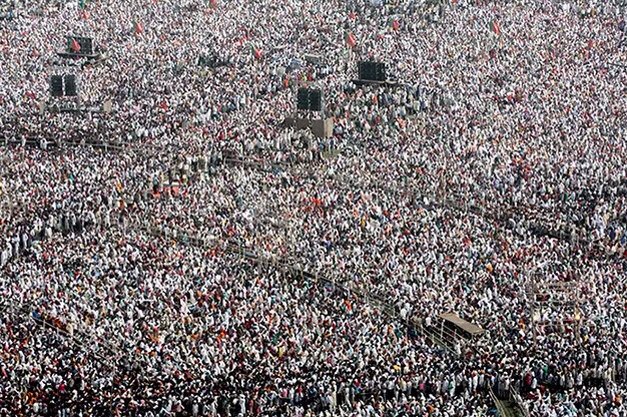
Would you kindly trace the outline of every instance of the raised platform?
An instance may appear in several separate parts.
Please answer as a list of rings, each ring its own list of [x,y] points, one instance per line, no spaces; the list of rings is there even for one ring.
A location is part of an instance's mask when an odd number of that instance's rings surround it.
[[[399,85],[401,84],[396,81],[379,81],[369,80],[355,79],[351,81],[357,86],[371,85],[375,86],[386,87],[394,87],[401,86]]]
[[[310,118],[305,118],[294,116],[290,116],[285,119],[282,126],[295,128],[299,130],[304,129],[310,129],[315,136],[319,138],[328,138],[333,135],[334,123],[332,118],[318,118],[314,119]]]
[[[57,52],[57,55],[62,58],[73,59],[84,59],[93,60],[95,61],[100,59],[101,57],[101,53],[87,54],[76,53],[64,52]]]
[[[463,319],[454,313],[445,313],[439,315],[439,318],[449,325],[450,328],[454,330],[456,334],[460,334],[466,338],[471,338],[483,334],[485,330],[478,326]]]
[[[45,103],[41,103],[39,107],[39,112],[42,116],[47,111],[53,114],[64,113],[72,113],[76,114],[87,113],[99,113],[110,114],[112,111],[112,103],[107,100],[101,106],[94,105],[88,106],[84,106],[77,102]]]

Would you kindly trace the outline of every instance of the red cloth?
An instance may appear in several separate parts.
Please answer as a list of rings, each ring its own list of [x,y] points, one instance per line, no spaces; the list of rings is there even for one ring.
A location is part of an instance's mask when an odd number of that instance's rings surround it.
[[[76,53],[80,52],[81,48],[79,43],[75,40],[77,39],[72,39],[70,46],[70,48],[72,52]]]
[[[500,26],[499,22],[495,19],[492,23],[492,31],[498,36],[500,36],[501,32]]]
[[[355,47],[357,43],[355,35],[351,32],[350,32],[347,37],[347,43],[349,47],[353,48]]]

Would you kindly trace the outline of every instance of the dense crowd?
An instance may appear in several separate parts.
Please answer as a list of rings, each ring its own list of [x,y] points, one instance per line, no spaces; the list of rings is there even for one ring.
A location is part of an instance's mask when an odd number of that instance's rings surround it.
[[[371,1],[149,1],[126,3],[104,1],[18,5],[18,12],[0,30],[0,413],[34,416],[242,416],[246,415],[441,416],[482,416],[494,414],[504,398],[531,416],[627,416],[627,349],[627,133],[625,8],[615,1],[395,1],[376,8]],[[304,85],[323,89],[326,116],[334,121],[333,135],[327,139],[285,125],[282,120],[294,113],[296,89]],[[47,86],[50,75],[68,71],[79,75],[80,106],[95,108],[110,100],[112,112],[54,113],[39,108],[53,105]],[[68,34],[93,36],[103,59],[84,66],[54,56]],[[397,87],[355,86],[356,62],[365,59],[385,61]],[[472,339],[444,336],[440,314],[452,312],[486,330]]]

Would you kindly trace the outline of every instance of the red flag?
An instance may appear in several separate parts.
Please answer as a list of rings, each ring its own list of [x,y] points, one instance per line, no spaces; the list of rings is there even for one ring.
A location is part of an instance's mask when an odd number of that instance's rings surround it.
[[[348,16],[350,20],[355,20],[357,16],[356,12],[352,11],[351,11]]]
[[[227,332],[225,330],[221,329],[219,333],[217,338],[218,342],[221,342],[222,339],[227,336]]]
[[[351,32],[350,32],[347,37],[347,43],[350,48],[354,48],[355,47],[357,43],[355,35]]]
[[[169,107],[167,102],[164,100],[160,102],[159,106],[162,110],[167,111]]]
[[[76,53],[80,52],[81,48],[79,43],[75,40],[77,39],[72,39],[70,46],[70,50],[75,53]]]
[[[400,28],[400,24],[399,20],[395,19],[394,19],[392,23],[392,26],[393,30],[398,31]]]
[[[263,52],[258,48],[254,48],[254,55],[257,60],[260,60],[262,58],[263,54]]]
[[[134,29],[136,34],[138,35],[143,33],[144,29],[142,24],[136,21]]]
[[[495,19],[492,23],[492,31],[498,36],[502,35],[501,34],[501,31],[499,22]]]
[[[217,0],[210,0],[210,6],[215,9],[216,7],[217,9],[218,4]]]

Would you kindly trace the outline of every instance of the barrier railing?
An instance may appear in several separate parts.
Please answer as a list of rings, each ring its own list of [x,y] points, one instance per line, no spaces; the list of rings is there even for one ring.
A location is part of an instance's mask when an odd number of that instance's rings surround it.
[[[138,223],[134,223],[135,227],[145,231],[154,236],[160,236],[172,238],[184,244],[213,248],[218,247],[227,252],[258,264],[275,268],[291,276],[316,282],[323,282],[331,285],[346,294],[351,294],[378,309],[388,316],[412,328],[432,342],[446,349],[452,353],[457,353],[454,346],[458,339],[447,330],[438,331],[424,326],[422,320],[418,318],[402,319],[395,306],[375,295],[365,292],[361,289],[354,286],[350,287],[334,280],[304,270],[277,257],[263,257],[248,249],[241,244],[235,244],[231,242],[222,242],[217,239],[208,240],[188,235],[184,230],[166,230],[152,225],[147,221]]]
[[[112,357],[106,357],[93,349],[88,347],[87,343],[72,332],[72,333],[56,325],[44,316],[35,317],[35,314],[38,310],[34,308],[29,308],[27,305],[14,300],[10,304],[7,299],[4,303],[0,304],[2,312],[14,315],[17,318],[24,318],[32,321],[45,328],[53,331],[59,335],[64,337],[80,348],[82,350],[87,351],[97,358],[101,363],[109,368],[113,367],[111,361]],[[115,358],[119,359],[120,355],[118,351],[113,350],[109,347],[104,347],[112,352]]]
[[[528,406],[525,404],[520,394],[513,387],[509,387],[509,395],[510,401],[512,401],[522,413],[524,417],[531,417]]]
[[[493,402],[494,403],[497,410],[497,415],[500,417],[515,417],[513,413],[504,406],[502,402],[496,395],[494,392],[492,387],[488,385],[488,393]]]

